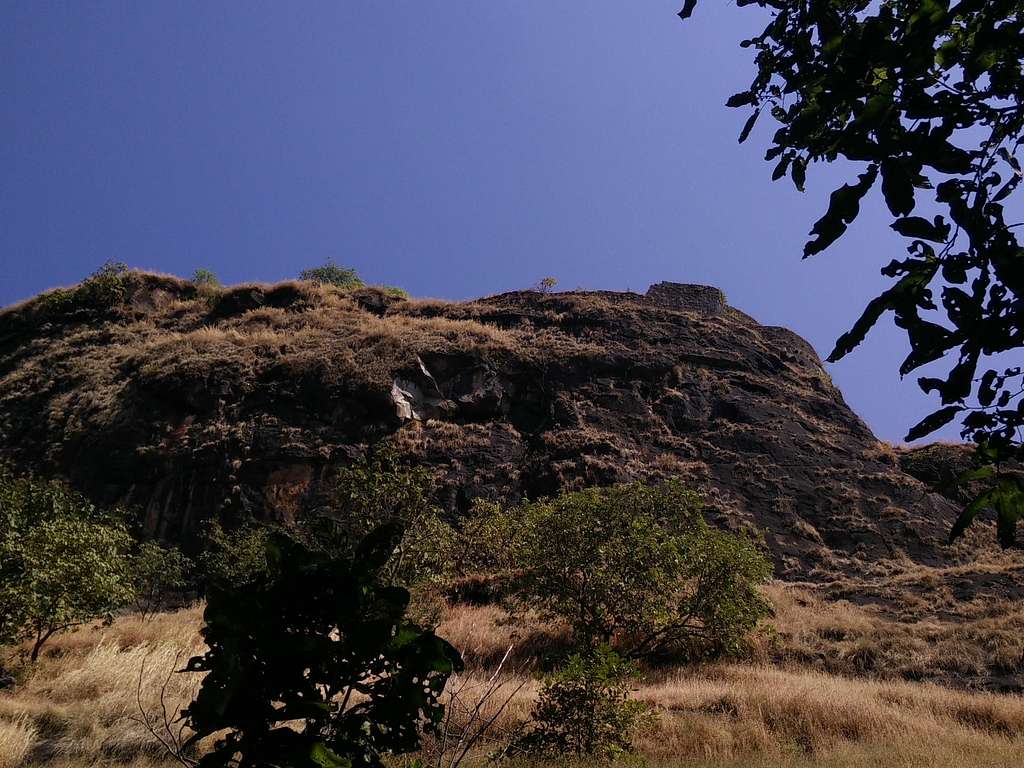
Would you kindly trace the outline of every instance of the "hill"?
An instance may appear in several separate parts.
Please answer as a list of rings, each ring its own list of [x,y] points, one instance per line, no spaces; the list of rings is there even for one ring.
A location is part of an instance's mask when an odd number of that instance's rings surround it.
[[[167,276],[130,272],[103,291],[89,284],[47,293],[0,313],[0,458],[63,476],[98,501],[141,506],[151,535],[187,542],[201,520],[212,515],[287,518],[329,500],[334,469],[386,437],[411,459],[439,470],[445,502],[455,514],[478,497],[529,498],[583,485],[677,477],[707,492],[713,514],[724,526],[762,529],[782,577],[823,579],[896,557],[931,565],[956,555],[942,544],[957,507],[901,469],[898,453],[880,443],[844,401],[809,344],[787,329],[761,325],[734,307],[714,288],[661,282],[642,294],[605,292],[515,292],[464,302],[408,300],[377,289],[348,291],[302,282],[212,289]]]

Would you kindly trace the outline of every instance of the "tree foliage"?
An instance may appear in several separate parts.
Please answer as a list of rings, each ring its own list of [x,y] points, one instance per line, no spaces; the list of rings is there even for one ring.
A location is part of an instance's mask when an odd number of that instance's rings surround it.
[[[460,656],[448,643],[404,618],[409,596],[405,589],[380,584],[379,576],[401,535],[400,526],[384,526],[369,534],[348,558],[312,549],[278,532],[266,539],[267,572],[243,588],[229,581],[210,585],[203,634],[209,651],[189,661],[187,670],[207,673],[195,701],[181,714],[195,733],[192,742],[220,733],[213,749],[198,762],[201,767],[283,765],[314,768],[379,766],[383,755],[405,753],[418,748],[421,728],[437,725],[443,712],[438,699],[449,674],[462,668]]]
[[[253,583],[266,575],[269,565],[267,558],[267,543],[273,531],[267,526],[255,521],[247,521],[228,531],[216,520],[212,520],[206,525],[204,548],[198,559],[200,572],[206,583],[230,584],[239,587]]]
[[[382,570],[382,578],[389,583],[407,585],[446,576],[452,568],[451,557],[455,533],[434,501],[436,485],[432,472],[427,468],[405,465],[392,445],[385,443],[376,447],[351,465],[339,471],[334,498],[322,514],[305,521],[311,544],[328,548],[338,554],[349,554],[363,537],[382,524],[398,523],[404,532],[392,556]]]
[[[108,260],[92,274],[75,287],[54,289],[43,294],[39,300],[46,311],[57,313],[65,313],[83,309],[106,309],[125,300],[129,290],[125,278],[128,272],[128,266],[123,262]]]
[[[169,600],[175,593],[179,593],[189,586],[193,565],[192,560],[175,547],[165,547],[154,541],[148,541],[140,543],[131,558],[129,567],[134,591],[133,607],[144,618],[166,608]]]
[[[200,268],[195,270],[190,281],[195,285],[203,289],[215,289],[221,287],[221,283],[215,272],[204,268]]]
[[[556,287],[558,283],[557,279],[552,276],[547,276],[538,281],[534,289],[541,293],[549,293]]]
[[[893,259],[882,271],[894,284],[869,303],[860,318],[838,340],[828,360],[838,360],[855,348],[884,313],[893,312],[896,324],[907,332],[911,350],[899,369],[902,376],[947,356],[953,362],[944,375],[919,378],[922,390],[938,394],[942,407],[909,430],[907,440],[922,438],[960,416],[963,436],[982,446],[981,461],[1001,461],[1018,455],[1024,415],[1024,368],[1005,366],[1005,354],[1020,348],[1024,337],[1021,315],[1024,263],[1012,216],[1023,173],[1019,157],[1024,130],[1022,58],[1024,54],[1024,2],[1005,0],[739,0],[738,4],[768,7],[771,16],[762,33],[741,43],[755,52],[756,74],[749,88],[729,99],[728,105],[752,110],[739,138],[745,141],[759,115],[766,113],[778,124],[765,158],[775,163],[773,179],[789,176],[802,191],[809,164],[842,159],[863,165],[857,179],[832,192],[825,214],[815,223],[804,251],[805,258],[825,250],[845,233],[869,191],[878,187],[893,218],[892,229],[908,240],[906,257]],[[1000,540],[1008,545],[1024,509],[1018,480],[1000,475],[997,488]],[[698,0],[686,0],[680,16],[686,20],[694,11]]]
[[[108,615],[115,609],[128,603],[134,595],[127,554],[132,541],[124,525],[115,515],[101,511],[62,484],[19,477],[0,471],[0,643],[29,638],[32,642],[31,659],[35,661],[46,641],[56,633]]]
[[[473,522],[471,530],[494,537],[479,546],[506,553],[504,567],[521,572],[515,586],[522,604],[570,624],[577,644],[588,651],[615,640],[630,657],[677,651],[696,656],[739,652],[750,632],[770,609],[757,588],[772,574],[769,561],[752,539],[713,528],[702,518],[700,497],[675,482],[655,487],[634,484],[588,489],[530,503],[509,511],[489,506],[491,520]]]
[[[329,285],[345,289],[363,288],[365,284],[354,269],[337,265],[332,259],[328,259],[323,265],[303,270],[299,274],[300,280]]]

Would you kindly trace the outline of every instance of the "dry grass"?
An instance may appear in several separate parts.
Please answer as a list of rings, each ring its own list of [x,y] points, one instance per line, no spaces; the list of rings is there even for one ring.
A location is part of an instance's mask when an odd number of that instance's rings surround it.
[[[653,765],[776,765],[1017,766],[1024,743],[1024,701],[1021,697],[958,692],[926,684],[856,680],[809,671],[787,671],[766,667],[717,664],[697,671],[678,671],[650,677],[636,687],[634,697],[651,705],[659,717],[654,728],[638,737],[638,752]],[[527,722],[538,684],[527,680],[495,723],[499,739],[515,732]],[[507,690],[514,690],[524,680],[516,675],[506,675]],[[504,700],[499,696],[484,707],[485,716],[493,713]],[[483,675],[473,671],[471,681],[481,686]],[[883,763],[876,762],[881,754],[891,756]]]
[[[196,676],[169,674],[202,647],[198,637],[199,611],[195,608],[158,615],[148,622],[133,616],[120,619],[110,627],[97,627],[54,638],[35,668],[26,672],[26,679],[12,694],[0,695],[0,767],[28,765],[80,766],[98,764],[132,763],[138,766],[165,763],[162,746],[140,722],[139,691],[144,711],[156,716],[161,710],[161,690],[167,682],[164,704],[173,715],[192,699],[198,683]]]
[[[16,768],[21,765],[38,739],[38,729],[28,716],[21,715],[9,720],[0,720],[0,768]]]
[[[779,633],[778,644],[768,651],[777,661],[800,666],[814,666],[829,672],[863,676],[892,677],[913,680],[934,680],[969,686],[983,686],[1000,678],[1024,673],[1024,607],[1014,601],[980,601],[964,604],[962,617],[931,617],[901,621],[872,606],[860,606],[848,601],[829,601],[810,590],[777,585],[770,590],[777,614],[775,624]]]
[[[377,294],[371,289],[355,293],[313,283],[287,282],[274,285],[242,285],[203,294],[187,281],[133,271],[126,279],[130,295],[123,305],[61,317],[59,334],[33,339],[19,348],[17,365],[0,374],[0,406],[15,413],[23,400],[39,401],[50,427],[60,431],[64,441],[129,421],[146,421],[151,414],[125,413],[127,382],[144,392],[159,392],[161,400],[194,402],[214,379],[240,396],[257,394],[261,386],[274,393],[280,381],[302,380],[321,390],[387,393],[396,373],[418,369],[417,355],[467,355],[479,359],[557,355],[564,358],[594,355],[601,350],[569,336],[525,328],[508,329],[486,319],[486,307],[430,301],[396,301],[383,310],[370,311],[363,305]],[[0,310],[0,316],[25,330],[54,321],[44,300],[38,299]]]
[[[756,638],[751,656],[757,661],[791,669],[813,670],[851,677],[936,682],[955,688],[997,690],[1024,684],[1024,604],[1012,596],[1024,566],[1009,554],[991,554],[972,563],[939,568],[907,563],[879,565],[877,572],[820,584],[795,584],[775,580],[765,590],[776,615]],[[455,607],[440,628],[479,665],[487,666],[498,661],[510,642],[517,641],[517,659],[535,669],[540,655],[566,647],[566,630],[520,618],[515,623],[496,605]],[[468,580],[451,594],[477,599],[497,599],[502,585],[482,577]],[[990,591],[982,597],[969,598],[957,592],[957,585],[987,583]],[[999,580],[1005,581],[1006,596],[1000,597]]]
[[[1024,675],[1024,605],[1020,600],[1024,565],[1014,553],[989,553],[965,563],[935,568],[907,561],[878,563],[866,573],[817,584],[794,585],[777,582],[767,589],[776,611],[777,644],[764,652],[776,662],[848,675],[935,681],[958,686],[992,688],[1020,683]]]
[[[825,766],[1017,766],[1024,746],[1024,697],[965,692],[929,684],[853,678],[799,667],[791,654],[784,669],[766,664],[716,664],[694,669],[650,669],[633,694],[658,712],[657,725],[638,739],[639,752],[651,766],[791,766],[795,768]],[[137,688],[141,671],[144,708],[159,708],[159,692],[169,670],[200,648],[198,607],[141,620],[131,615],[112,624],[58,637],[16,691],[0,694],[0,768],[44,765],[50,768],[121,765],[142,768],[169,765],[154,738],[138,722]],[[464,678],[470,702],[510,643],[518,648],[501,677],[509,694],[523,684],[500,715],[494,734],[512,734],[527,721],[539,686],[533,678],[538,658],[565,643],[561,630],[527,619],[512,623],[498,606],[460,606],[447,609],[438,630],[462,651],[469,666]],[[847,622],[847,631],[865,635],[877,628],[853,607],[811,600],[798,588],[774,585],[771,592],[779,605],[779,621],[788,622],[795,638],[817,633],[821,627]],[[174,712],[191,697],[196,680],[174,674],[168,689],[168,707]],[[505,697],[498,695],[483,708],[485,716],[494,713]],[[472,761],[482,764],[485,748]]]

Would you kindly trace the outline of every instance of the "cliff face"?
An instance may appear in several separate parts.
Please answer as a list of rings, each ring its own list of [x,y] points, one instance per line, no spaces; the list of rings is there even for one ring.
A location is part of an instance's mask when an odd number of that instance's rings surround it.
[[[643,294],[601,292],[511,293],[463,303],[402,300],[371,289],[348,294],[300,282],[205,292],[173,278],[131,273],[117,301],[56,302],[46,296],[0,313],[0,457],[60,474],[100,501],[140,505],[151,533],[171,540],[189,536],[201,519],[214,514],[288,517],[329,500],[334,470],[379,439],[390,438],[411,458],[437,468],[451,510],[465,510],[475,497],[532,497],[582,485],[678,477],[707,491],[712,513],[726,526],[763,529],[782,575],[805,576],[903,554],[928,563],[939,556],[955,507],[905,473],[843,401],[810,345],[787,329],[763,326],[726,304],[721,292],[709,287],[659,284]]]

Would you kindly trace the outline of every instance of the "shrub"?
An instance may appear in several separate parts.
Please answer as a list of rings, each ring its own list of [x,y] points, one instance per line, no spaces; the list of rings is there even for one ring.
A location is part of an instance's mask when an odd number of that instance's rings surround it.
[[[653,712],[643,703],[629,700],[629,680],[636,669],[603,644],[587,655],[574,654],[562,668],[546,679],[532,714],[533,726],[517,744],[526,753],[559,759],[567,755],[614,757],[632,750],[632,739],[635,733],[653,721]]]
[[[198,287],[202,288],[213,289],[220,288],[221,284],[216,274],[210,270],[201,268],[194,271],[191,282]]]
[[[170,596],[185,589],[189,584],[189,576],[193,567],[192,561],[177,548],[166,548],[155,542],[150,541],[141,543],[131,559],[130,569],[135,593],[134,606],[144,619],[150,614],[163,610],[167,605]]]
[[[125,278],[128,268],[125,263],[109,260],[76,287],[68,289],[56,289],[43,294],[40,300],[43,310],[53,312],[67,312],[82,309],[106,309],[125,300],[128,293]]]
[[[210,651],[189,661],[187,670],[207,673],[197,697],[181,715],[195,733],[186,746],[218,733],[213,749],[199,761],[199,766],[270,765],[316,768],[350,766],[365,768],[382,766],[382,756],[413,752],[420,744],[420,726],[436,727],[444,712],[438,698],[451,672],[461,670],[461,657],[448,643],[404,618],[409,595],[403,588],[382,586],[378,577],[402,531],[396,526],[387,526],[370,534],[348,558],[309,548],[277,532],[267,539],[266,559],[270,566],[264,575],[243,588],[224,582],[211,583],[202,633]]]
[[[304,270],[299,273],[300,280],[335,286],[344,289],[364,288],[365,284],[354,269],[336,265],[333,260],[329,259],[324,265]]]
[[[350,553],[361,538],[380,525],[394,523],[402,525],[404,535],[397,544],[395,553],[382,570],[382,578],[389,583],[407,585],[444,578],[451,570],[456,531],[442,518],[442,512],[434,502],[435,484],[433,474],[425,468],[403,465],[395,448],[383,443],[349,467],[339,470],[335,500],[325,515],[305,521],[306,537],[314,546],[325,547],[338,554]]]
[[[124,525],[114,514],[103,512],[62,484],[18,477],[0,470],[0,638],[0,643],[28,639],[32,641],[31,660],[35,661],[45,643],[55,634],[110,614],[113,610],[128,603],[134,596],[126,555],[132,541]]]
[[[476,499],[470,514],[463,522],[456,544],[455,558],[458,564],[460,577],[481,573],[491,574],[517,569],[522,565],[523,528],[518,509],[504,507],[497,501]]]
[[[266,574],[269,566],[266,557],[267,543],[272,533],[271,529],[254,521],[248,521],[233,530],[226,531],[218,520],[208,522],[205,532],[205,548],[199,557],[200,570],[203,580],[207,583],[231,584],[239,587],[256,582]]]
[[[556,287],[558,283],[557,279],[550,276],[548,276],[541,279],[536,285],[535,290],[542,293],[548,293]]]
[[[632,657],[683,651],[690,657],[738,652],[759,620],[771,611],[757,588],[771,576],[770,562],[751,538],[714,529],[702,519],[700,497],[674,482],[655,487],[633,484],[574,492],[526,504],[507,513],[495,507],[481,507],[481,515],[467,526],[468,536],[484,537],[479,547],[506,552],[505,569],[522,571],[515,583],[519,602],[570,625],[576,643],[586,650],[614,640]]]

